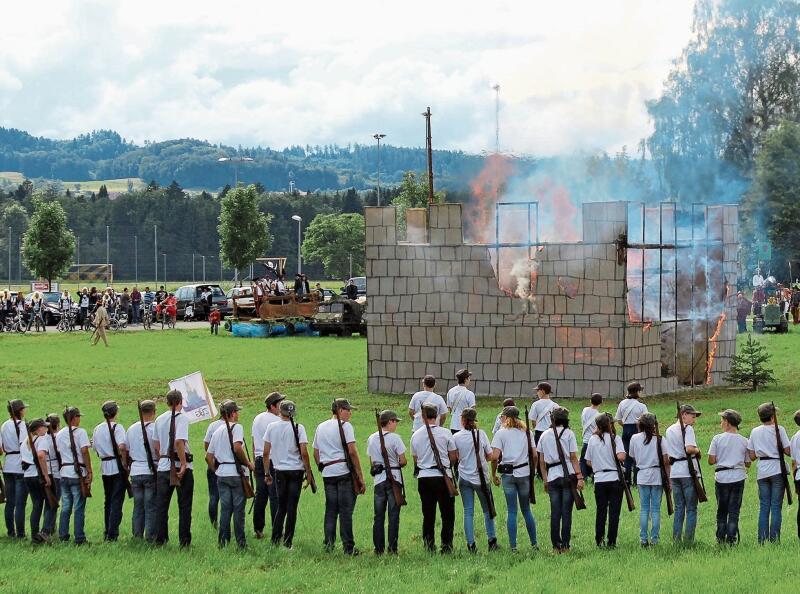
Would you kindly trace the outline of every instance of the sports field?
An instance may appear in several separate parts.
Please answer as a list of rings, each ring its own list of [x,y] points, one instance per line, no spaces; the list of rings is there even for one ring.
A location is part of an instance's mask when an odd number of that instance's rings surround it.
[[[756,544],[757,492],[754,467],[750,470],[741,524],[741,544],[735,548],[719,547],[714,538],[713,472],[705,472],[710,501],[699,506],[698,543],[690,549],[671,545],[671,519],[662,511],[661,545],[642,551],[638,537],[638,512],[623,510],[617,551],[600,551],[594,547],[594,501],[591,484],[586,489],[587,510],[573,513],[573,552],[554,557],[549,543],[549,503],[540,481],[536,485],[538,504],[533,509],[538,529],[539,551],[527,547],[524,527],[519,525],[519,554],[509,552],[502,491],[495,487],[500,553],[487,554],[482,522],[476,517],[478,556],[468,554],[463,536],[461,502],[456,502],[456,551],[451,557],[423,553],[419,499],[410,469],[405,472],[409,504],[401,513],[400,556],[377,558],[371,553],[372,489],[358,499],[355,514],[356,543],[364,555],[347,559],[340,551],[325,553],[322,544],[323,493],[303,492],[293,551],[255,540],[248,515],[248,550],[219,550],[206,513],[206,481],[201,455],[196,456],[192,549],[183,552],[177,548],[177,508],[171,513],[171,543],[156,550],[130,540],[131,500],[126,501],[122,538],[115,544],[102,544],[102,485],[98,476],[87,509],[86,532],[92,546],[81,548],[60,544],[38,547],[0,537],[0,591],[163,592],[352,592],[379,591],[416,592],[521,591],[736,592],[795,591],[799,549],[796,525],[797,504],[784,510],[783,543],[764,547]],[[126,427],[136,420],[135,400],[157,397],[161,413],[168,380],[199,370],[203,372],[215,399],[234,398],[244,407],[242,417],[248,437],[251,418],[263,409],[264,394],[277,389],[298,403],[299,419],[312,434],[316,424],[327,418],[331,398],[346,396],[358,407],[352,417],[367,478],[366,438],[374,429],[374,408],[392,408],[404,414],[409,397],[370,395],[366,389],[366,341],[358,338],[291,338],[256,340],[214,337],[203,331],[156,331],[111,334],[111,348],[89,347],[86,334],[0,335],[0,381],[6,398],[22,398],[29,403],[28,419],[62,410],[65,404],[81,406],[84,426],[90,431],[101,419],[100,404],[110,398],[121,404],[120,420]],[[699,442],[704,453],[719,424],[715,413],[730,406],[743,412],[745,433],[757,423],[755,407],[774,398],[790,436],[796,431],[790,417],[800,406],[800,379],[793,354],[800,345],[800,331],[762,339],[775,354],[773,363],[780,382],[777,388],[756,395],[717,388],[680,395],[705,413],[697,422]],[[663,430],[674,416],[675,397],[645,399],[660,418]],[[489,430],[501,399],[492,397],[479,402],[479,418]],[[201,452],[205,423],[192,425],[191,444],[195,454]],[[563,401],[576,418],[585,404],[582,400]],[[399,432],[408,442],[409,422],[403,422]]]

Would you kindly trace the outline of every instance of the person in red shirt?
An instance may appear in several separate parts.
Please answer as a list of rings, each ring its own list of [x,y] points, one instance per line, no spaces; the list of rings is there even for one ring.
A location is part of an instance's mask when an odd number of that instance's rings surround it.
[[[167,298],[157,305],[156,311],[160,314],[162,311],[166,310],[167,315],[174,320],[177,314],[177,300],[174,293],[170,292]]]
[[[217,306],[214,306],[209,314],[208,318],[210,323],[210,328],[211,334],[218,335],[218,329],[220,324],[221,316],[220,312]]]

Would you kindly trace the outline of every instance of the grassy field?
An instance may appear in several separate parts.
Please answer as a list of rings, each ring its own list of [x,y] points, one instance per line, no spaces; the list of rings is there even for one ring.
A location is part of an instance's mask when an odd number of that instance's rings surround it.
[[[80,185],[80,190],[86,192],[94,191],[95,192],[99,191],[101,185],[105,185],[109,192],[128,192],[128,182],[131,181],[135,190],[139,190],[143,189],[147,186],[147,182],[139,178],[121,178],[119,179],[95,180],[71,181],[66,181],[60,180],[67,189],[74,192],[76,184]],[[18,185],[26,179],[24,175],[18,172],[0,172],[0,183],[6,183]]]
[[[104,289],[107,284],[103,281],[64,281],[58,280],[59,291],[66,289],[73,295],[82,288],[95,286],[100,290]],[[130,280],[114,280],[112,284],[116,290],[120,292],[126,287],[131,291],[137,285],[142,292],[148,285],[153,291],[162,285],[163,281],[154,282],[141,279],[138,283]],[[166,283],[167,290],[175,290],[180,287],[189,284],[200,284],[203,280],[186,280],[184,281],[170,281]],[[340,281],[333,281],[323,280],[319,283],[325,288],[331,289],[339,293],[344,283]],[[236,284],[228,279],[221,281],[215,280],[207,277],[207,284],[218,284],[225,292]],[[26,296],[30,291],[30,282],[21,285],[11,284],[12,291],[22,290]],[[316,283],[316,279],[309,279],[312,289]],[[7,285],[0,284],[0,290],[6,289]],[[243,285],[248,285],[249,281],[243,281]],[[292,284],[295,277],[291,277]]]
[[[716,546],[712,472],[705,471],[711,501],[700,506],[697,544],[689,549],[671,545],[671,519],[662,511],[662,545],[642,551],[638,538],[638,513],[623,510],[617,551],[602,551],[594,548],[594,501],[591,485],[586,490],[588,510],[573,514],[573,552],[558,557],[550,553],[548,500],[539,481],[536,486],[539,503],[533,509],[538,525],[539,551],[527,548],[524,527],[519,527],[520,553],[512,554],[508,549],[503,493],[495,488],[500,553],[488,555],[481,521],[476,518],[479,555],[468,555],[463,536],[461,502],[456,501],[456,552],[451,556],[429,556],[422,551],[420,503],[410,471],[405,472],[410,503],[402,512],[399,557],[377,559],[371,552],[372,490],[358,500],[355,514],[356,544],[366,554],[346,559],[341,552],[325,553],[322,546],[323,493],[302,495],[294,550],[290,551],[254,539],[248,515],[248,550],[219,550],[206,513],[206,481],[201,460],[197,463],[193,518],[193,546],[186,552],[177,548],[175,507],[171,519],[172,542],[162,549],[151,549],[129,539],[132,502],[126,501],[121,542],[102,544],[102,487],[98,476],[87,509],[87,534],[93,545],[85,548],[57,544],[38,548],[0,538],[0,553],[5,561],[0,580],[2,592],[40,591],[125,592],[141,590],[143,583],[158,584],[161,592],[276,591],[366,592],[384,589],[401,592],[489,592],[535,590],[550,592],[600,590],[607,591],[714,592],[793,591],[799,550],[795,524],[796,507],[784,508],[783,543],[764,547],[756,545],[757,493],[754,468],[750,471],[741,523],[741,544],[734,548]],[[161,412],[168,380],[201,369],[217,402],[230,396],[243,405],[242,420],[248,429],[253,416],[263,409],[263,396],[274,389],[282,391],[299,404],[299,420],[312,432],[317,423],[327,418],[331,398],[345,395],[358,407],[353,417],[363,463],[366,438],[374,429],[374,408],[406,409],[408,396],[368,395],[365,374],[366,343],[363,339],[291,338],[255,341],[211,336],[203,331],[113,333],[110,348],[91,348],[84,334],[0,336],[3,359],[0,375],[6,398],[23,397],[30,405],[29,418],[62,410],[65,404],[81,405],[89,431],[101,420],[100,404],[111,397],[120,403],[122,424],[135,422],[135,399],[158,397]],[[716,412],[730,406],[743,412],[745,432],[757,424],[755,407],[773,398],[783,412],[783,422],[792,436],[791,414],[800,406],[800,380],[792,352],[800,345],[800,332],[762,338],[775,354],[774,363],[780,382],[776,388],[757,395],[725,389],[709,389],[680,395],[706,413],[698,421],[698,437],[704,453],[719,424]],[[646,398],[665,428],[674,409],[674,396]],[[491,398],[479,402],[479,416],[490,427],[501,399]],[[192,425],[191,441],[194,452],[201,452],[205,423]],[[576,418],[584,404],[583,399],[565,402]],[[399,432],[407,440],[411,428],[404,421]]]

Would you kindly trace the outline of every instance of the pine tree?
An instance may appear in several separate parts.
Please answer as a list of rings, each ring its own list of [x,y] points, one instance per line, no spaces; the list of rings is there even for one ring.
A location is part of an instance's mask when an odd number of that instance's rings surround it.
[[[724,379],[733,384],[750,386],[751,391],[755,391],[767,384],[776,383],[772,369],[766,366],[771,356],[760,342],[752,340],[752,336],[748,333],[747,341],[733,359],[731,369]]]

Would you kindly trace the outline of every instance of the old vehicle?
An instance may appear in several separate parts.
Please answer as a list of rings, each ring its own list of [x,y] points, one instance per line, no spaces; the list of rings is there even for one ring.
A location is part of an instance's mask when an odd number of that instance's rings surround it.
[[[212,305],[217,306],[223,316],[228,315],[231,311],[228,306],[228,299],[218,284],[193,284],[182,286],[175,291],[175,295],[177,302],[177,317],[184,317],[186,306],[191,304],[193,306],[194,318],[200,318],[204,317],[204,307],[201,301],[201,296],[205,287],[212,291]]]
[[[253,288],[249,286],[233,287],[226,292],[228,307],[228,311],[232,312],[233,316],[238,318],[247,317],[255,317],[256,314],[253,296]]]
[[[344,337],[351,336],[354,332],[366,337],[367,327],[363,316],[366,309],[365,305],[349,299],[338,299],[333,301],[320,304],[319,309],[313,319],[312,328],[319,331],[320,336],[336,335]]]
[[[766,330],[772,330],[777,333],[786,333],[789,329],[788,320],[784,310],[785,308],[783,302],[777,302],[773,299],[769,299],[771,300],[761,308],[761,312],[754,315],[753,322],[753,331],[756,333],[762,333]]]

